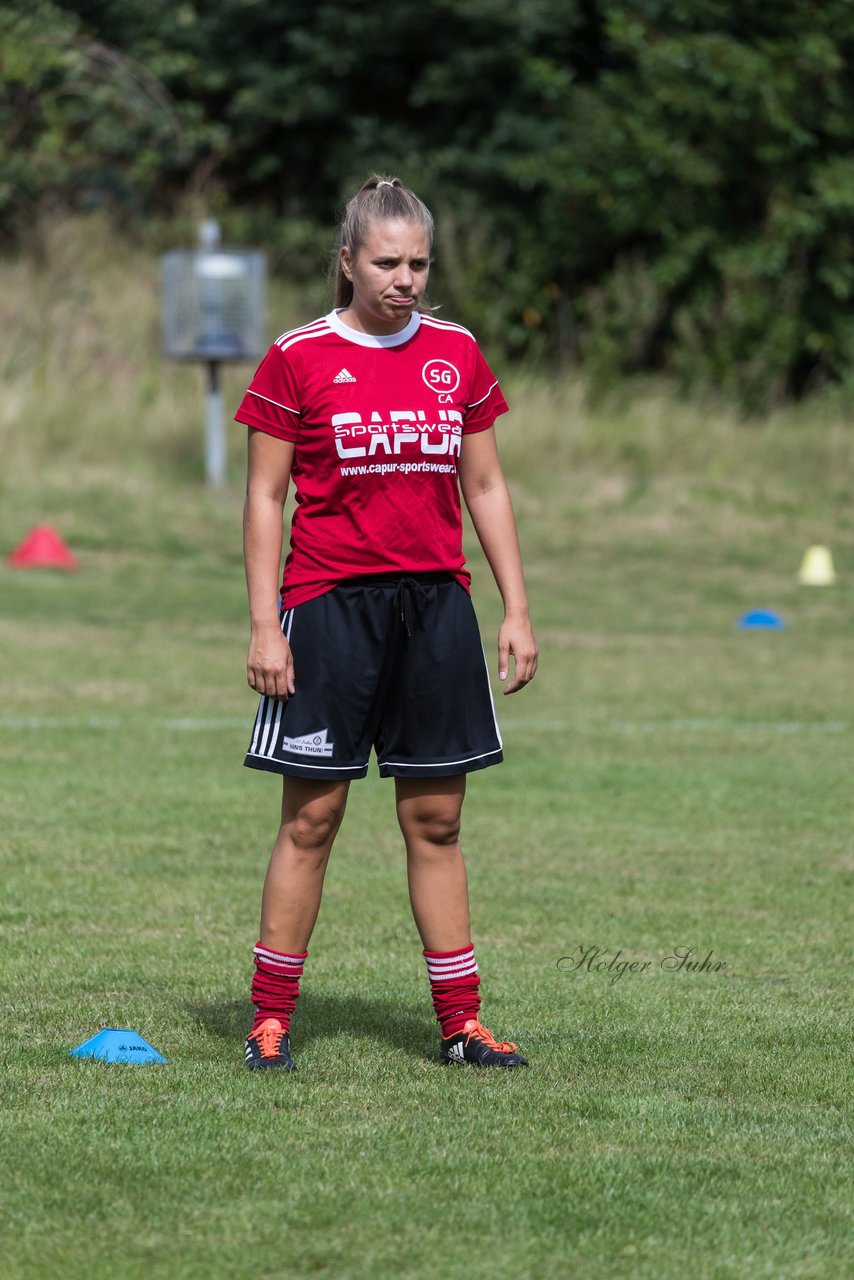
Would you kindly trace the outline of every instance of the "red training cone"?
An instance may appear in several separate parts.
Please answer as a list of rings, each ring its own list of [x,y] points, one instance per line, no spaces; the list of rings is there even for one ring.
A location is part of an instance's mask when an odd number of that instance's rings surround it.
[[[9,565],[14,568],[51,568],[67,570],[74,570],[78,568],[78,561],[55,529],[47,525],[38,525],[31,530],[23,540],[7,558]]]

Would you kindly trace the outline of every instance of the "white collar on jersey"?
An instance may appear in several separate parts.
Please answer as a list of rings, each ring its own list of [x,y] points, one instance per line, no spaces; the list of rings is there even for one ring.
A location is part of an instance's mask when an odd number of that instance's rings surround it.
[[[405,328],[398,332],[384,336],[368,334],[350,327],[339,318],[339,312],[345,308],[338,308],[329,313],[325,318],[331,329],[342,338],[364,347],[385,348],[398,346],[412,338],[420,327],[421,317],[420,312],[413,312]]]

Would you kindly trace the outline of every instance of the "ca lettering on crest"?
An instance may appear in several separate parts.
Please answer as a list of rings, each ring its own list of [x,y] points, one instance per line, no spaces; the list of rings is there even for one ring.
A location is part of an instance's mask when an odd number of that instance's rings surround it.
[[[453,394],[458,389],[461,380],[459,371],[454,365],[444,359],[434,359],[426,362],[422,369],[422,377],[426,385],[436,392],[440,403],[453,403]]]

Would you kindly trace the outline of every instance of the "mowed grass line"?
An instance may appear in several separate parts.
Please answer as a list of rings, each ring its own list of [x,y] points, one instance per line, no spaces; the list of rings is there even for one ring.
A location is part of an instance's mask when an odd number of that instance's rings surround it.
[[[17,1277],[410,1277],[841,1277],[850,1273],[850,985],[844,961],[851,865],[848,782],[854,714],[849,672],[853,595],[843,579],[832,592],[805,592],[792,581],[799,531],[752,532],[749,556],[739,526],[709,543],[703,506],[674,539],[654,522],[654,495],[575,522],[571,549],[556,546],[554,506],[526,524],[534,609],[544,643],[543,671],[529,691],[502,703],[508,763],[471,780],[464,831],[488,1024],[523,1045],[533,1068],[500,1078],[441,1068],[418,940],[409,915],[390,785],[373,776],[355,787],[331,868],[296,1023],[297,1077],[253,1078],[240,1065],[259,889],[276,820],[277,782],[239,767],[254,707],[242,681],[245,611],[237,538],[240,499],[165,484],[156,492],[79,476],[79,486],[55,480],[39,497],[82,555],[77,576],[1,573],[0,752],[3,773],[2,1022],[2,1274]],[[111,1067],[68,1059],[67,1050],[105,1025],[134,1026],[169,1058],[165,1068]],[[591,946],[649,966],[643,974],[571,968],[561,960]],[[756,603],[777,605],[790,623],[779,635],[741,634],[734,621]],[[5,491],[1,522],[6,546],[40,499],[27,488]],[[661,963],[680,946],[726,964],[715,972],[669,972]],[[476,563],[478,601],[490,661],[497,610],[483,563]]]

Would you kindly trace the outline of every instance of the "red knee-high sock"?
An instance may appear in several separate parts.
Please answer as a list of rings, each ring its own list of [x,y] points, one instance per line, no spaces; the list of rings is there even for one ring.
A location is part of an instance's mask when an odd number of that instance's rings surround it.
[[[475,958],[473,944],[467,947],[449,952],[423,951],[427,965],[433,1005],[445,1039],[460,1031],[469,1019],[478,1017],[480,1007],[478,967]]]
[[[299,993],[299,985],[307,953],[283,953],[262,946],[260,942],[254,948],[255,973],[251,985],[251,997],[256,1009],[252,1027],[253,1032],[267,1018],[277,1018],[285,1031],[289,1031],[291,1018]]]

